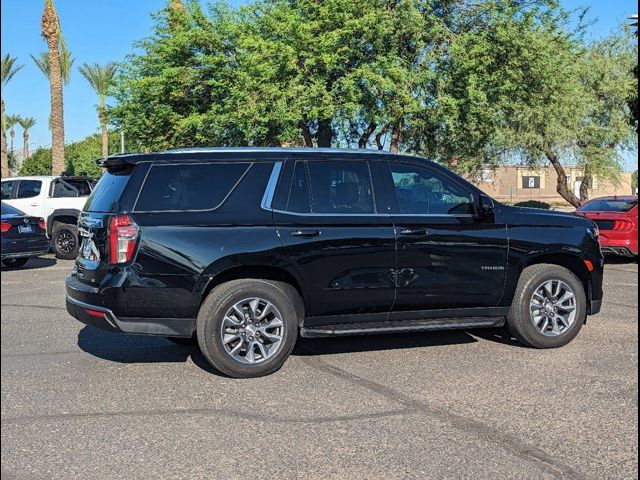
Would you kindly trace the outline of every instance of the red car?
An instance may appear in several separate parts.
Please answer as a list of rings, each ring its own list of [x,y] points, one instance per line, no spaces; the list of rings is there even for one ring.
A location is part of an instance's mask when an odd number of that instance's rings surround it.
[[[598,225],[600,232],[600,241],[603,253],[631,257],[638,257],[638,196],[614,196],[594,199],[581,206],[575,213],[590,219]]]

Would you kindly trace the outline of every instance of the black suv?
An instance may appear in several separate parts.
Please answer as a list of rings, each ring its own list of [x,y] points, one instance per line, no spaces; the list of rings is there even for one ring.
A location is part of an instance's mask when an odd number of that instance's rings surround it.
[[[76,265],[66,282],[68,312],[83,323],[115,332],[196,338],[206,359],[221,372],[234,377],[252,377],[276,372],[291,352],[298,336],[308,337],[501,326],[507,324],[514,336],[531,347],[550,348],[565,345],[576,336],[588,316],[599,312],[602,300],[603,259],[598,242],[598,230],[591,221],[567,214],[499,205],[471,184],[441,166],[420,158],[368,150],[265,149],[183,149],[154,154],[117,155],[104,161],[106,171],[92,193],[77,223],[82,242]]]

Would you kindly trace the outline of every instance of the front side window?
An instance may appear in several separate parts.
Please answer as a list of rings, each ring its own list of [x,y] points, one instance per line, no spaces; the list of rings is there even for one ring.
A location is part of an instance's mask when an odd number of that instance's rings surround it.
[[[413,165],[391,164],[390,166],[399,208],[399,213],[422,215],[428,214],[457,215],[473,213],[472,195],[445,177],[429,169]]]
[[[3,181],[1,184],[1,198],[2,200],[11,199],[11,195],[13,187],[15,183],[15,181]]]
[[[313,213],[328,214],[368,214],[375,213],[375,205],[371,178],[368,163],[359,161],[308,161],[310,185],[311,204]]]
[[[218,207],[229,194],[251,165],[247,163],[210,163],[203,164],[157,165],[152,166],[145,181],[136,204],[135,211],[173,211],[196,210],[210,210]]]
[[[32,180],[21,180],[18,186],[17,199],[37,197],[40,193],[42,185],[42,181]]]

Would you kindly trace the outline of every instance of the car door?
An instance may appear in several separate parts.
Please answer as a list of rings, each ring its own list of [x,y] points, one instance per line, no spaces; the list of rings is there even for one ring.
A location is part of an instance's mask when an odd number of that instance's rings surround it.
[[[388,163],[385,177],[390,191],[392,210],[398,241],[397,296],[393,311],[413,311],[437,309],[452,309],[496,306],[502,297],[506,272],[508,243],[506,225],[494,215],[480,216],[476,214],[474,191],[454,175],[446,173],[442,168],[422,163],[394,161]]]
[[[14,200],[12,200],[11,205],[26,213],[28,216],[44,217],[44,212],[45,198],[47,194],[44,190],[42,180],[34,179],[19,179],[17,187],[15,191]]]
[[[395,237],[392,221],[389,215],[385,188],[377,169],[376,162],[349,158],[311,159],[293,157],[287,161],[275,196],[274,223],[289,258],[304,284],[307,316],[314,317],[354,314],[367,314],[369,318],[386,319],[395,298]],[[354,315],[349,321],[355,322],[365,318]]]

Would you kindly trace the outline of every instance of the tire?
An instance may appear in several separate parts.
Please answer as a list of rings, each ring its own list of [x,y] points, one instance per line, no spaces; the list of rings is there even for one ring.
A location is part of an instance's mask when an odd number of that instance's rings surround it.
[[[507,319],[507,323],[510,331],[521,343],[534,348],[544,349],[561,347],[571,342],[577,335],[585,322],[587,309],[587,302],[583,284],[577,276],[566,268],[557,265],[547,264],[539,264],[526,268],[522,273],[518,283],[511,308]],[[559,282],[563,282],[565,286],[560,288],[558,296],[562,299],[568,291],[565,287],[572,291],[574,298],[567,300],[561,305],[550,301],[554,296],[544,291],[545,299],[543,303],[539,294],[534,297],[534,293],[539,292],[550,282],[553,291],[558,286]],[[567,321],[548,320],[552,317],[557,318],[554,308],[559,308],[558,312],[562,315],[567,315]],[[574,312],[573,317],[563,305],[570,309]],[[533,316],[532,309],[536,314],[541,312],[541,316]],[[541,318],[536,325],[534,318]]]
[[[7,267],[8,268],[20,268],[26,265],[29,260],[29,257],[25,257],[23,258],[19,258],[5,259],[1,261],[3,265]]]
[[[55,222],[52,230],[51,241],[51,245],[57,259],[73,260],[77,257],[79,250],[78,231],[75,225],[58,222]]]
[[[200,348],[207,361],[220,372],[234,378],[250,378],[264,376],[275,372],[283,365],[293,349],[297,339],[299,314],[296,308],[298,299],[294,288],[282,282],[253,279],[242,279],[227,282],[214,288],[201,306],[197,319],[197,337]],[[244,320],[246,329],[238,321],[241,317],[233,307],[239,304],[246,305]],[[228,336],[244,335],[225,346],[222,336],[223,324]],[[271,303],[274,308],[267,309],[270,313],[262,320],[261,326],[256,327],[255,322],[261,314],[267,311],[266,302]],[[254,312],[251,313],[245,300],[260,299]],[[229,351],[239,347],[235,357]],[[277,345],[271,341],[279,336],[280,340]],[[250,344],[253,353],[248,352]],[[250,363],[251,357],[256,361]],[[263,345],[258,345],[259,340]]]

